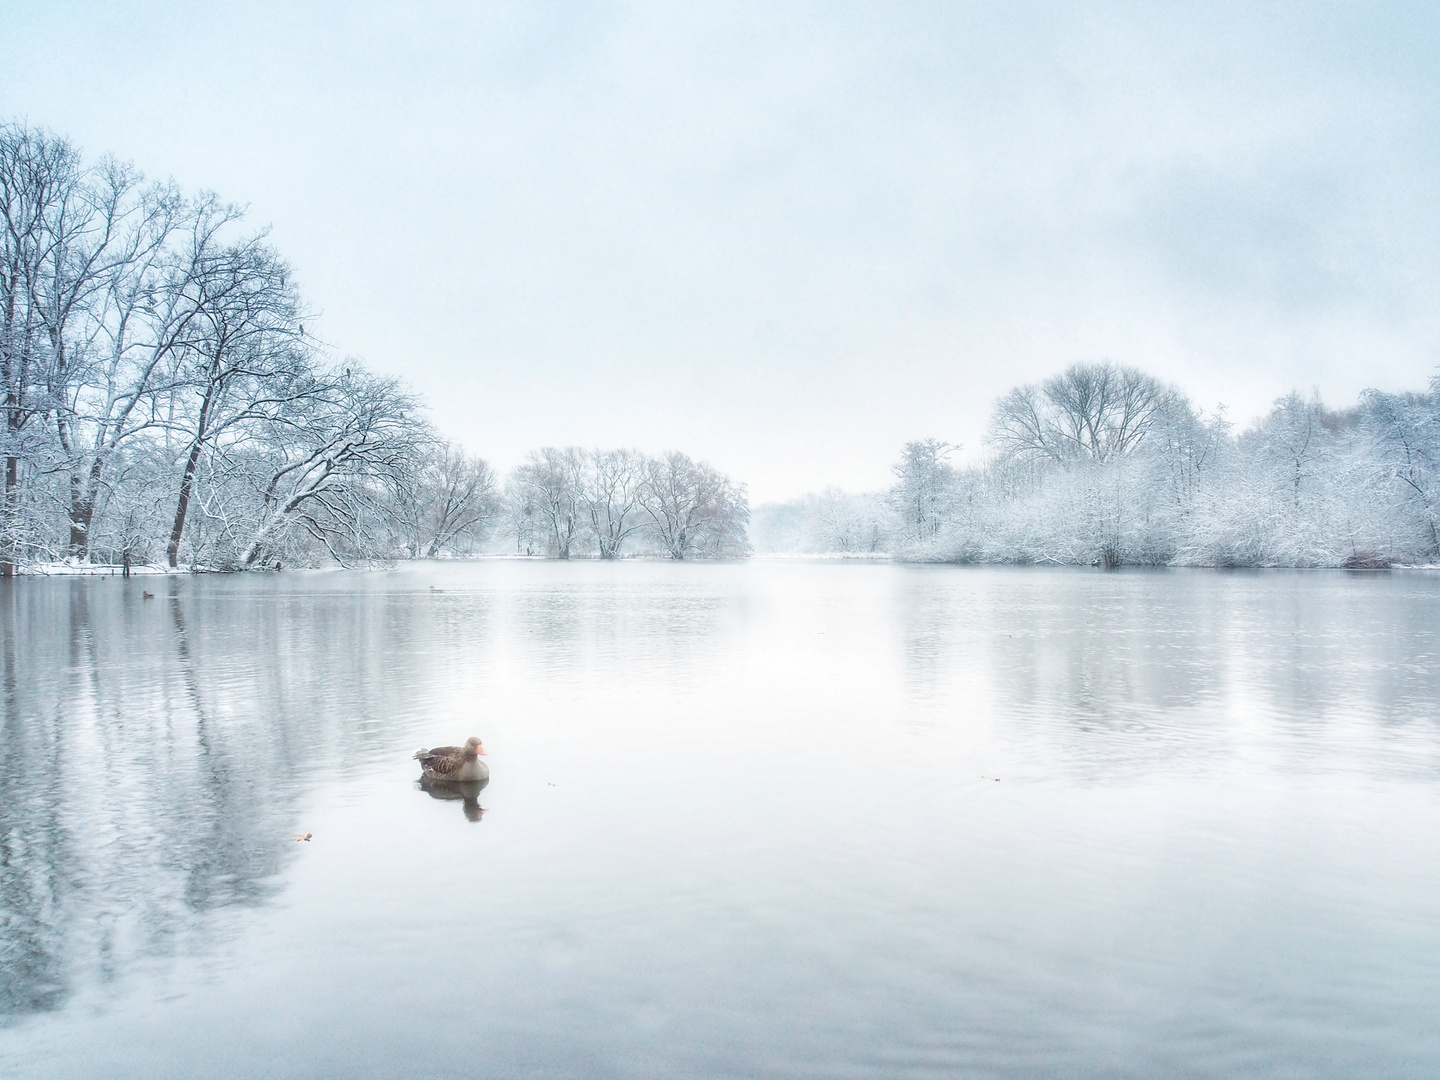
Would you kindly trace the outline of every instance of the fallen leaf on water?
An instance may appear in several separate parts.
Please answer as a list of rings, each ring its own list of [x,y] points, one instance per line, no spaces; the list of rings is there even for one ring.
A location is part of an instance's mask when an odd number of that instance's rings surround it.
[[[1000,777],[983,776],[982,774],[981,779],[988,780],[995,782],[1000,782]]]
[[[549,786],[554,787],[557,785],[553,782],[547,782],[548,787]]]

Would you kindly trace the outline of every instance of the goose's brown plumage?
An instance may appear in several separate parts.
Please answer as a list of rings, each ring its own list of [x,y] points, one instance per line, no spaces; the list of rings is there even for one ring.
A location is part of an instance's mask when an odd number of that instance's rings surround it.
[[[488,765],[478,757],[485,754],[481,740],[477,737],[470,737],[463,746],[448,746],[417,750],[413,757],[421,762],[423,775],[429,779],[453,782],[477,782],[489,780]]]

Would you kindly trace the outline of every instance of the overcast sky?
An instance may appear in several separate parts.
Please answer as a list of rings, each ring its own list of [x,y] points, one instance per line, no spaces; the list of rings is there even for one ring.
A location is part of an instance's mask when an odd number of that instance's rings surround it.
[[[428,398],[439,428],[504,469],[543,443],[684,449],[747,482],[757,502],[826,487],[880,488],[904,440],[932,435],[980,451],[991,405],[1000,392],[1081,359],[1107,358],[1149,369],[1243,424],[1292,387],[1347,406],[1364,387],[1421,389],[1440,363],[1440,60],[1440,5],[1165,5],[983,4],[382,4],[0,3],[0,119],[23,119],[69,137],[90,155],[114,152],[152,174],[245,203],[292,263],[334,349],[405,377]]]

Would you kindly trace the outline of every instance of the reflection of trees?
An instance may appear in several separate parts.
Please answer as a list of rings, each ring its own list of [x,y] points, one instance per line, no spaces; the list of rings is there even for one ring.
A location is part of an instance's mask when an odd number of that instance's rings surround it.
[[[19,669],[22,640],[15,630],[13,586],[7,590],[0,640],[3,657],[0,710],[0,1016],[54,1008],[65,996],[53,947],[60,930],[54,899],[65,890],[57,875],[67,862],[64,830],[59,825],[59,790],[48,781],[59,765],[54,713],[37,714],[28,725],[18,722],[22,696]]]
[[[1014,744],[1017,760],[1110,778],[1165,772],[1233,752],[1238,743],[1261,744],[1285,768],[1314,768],[1316,731],[1356,723],[1393,725],[1433,715],[1440,684],[1432,666],[1412,662],[1434,634],[1430,607],[1405,594],[1404,580],[1354,582],[1332,574],[1269,572],[1225,574],[1205,571],[1106,574],[1019,568],[1012,570],[927,570],[904,579],[901,634],[908,695],[925,704],[964,703],[977,682],[988,691],[995,717]],[[1288,750],[1291,740],[1305,743],[1303,757]]]
[[[292,762],[284,753],[286,725],[255,739],[256,727],[249,728],[250,738],[228,738],[222,722],[212,717],[204,699],[206,691],[189,640],[182,601],[172,593],[169,603],[175,643],[175,670],[182,685],[181,714],[192,719],[193,731],[182,733],[180,745],[192,748],[188,767],[178,770],[175,785],[166,791],[166,818],[186,817],[187,831],[168,847],[168,865],[184,882],[184,903],[195,911],[263,899],[278,864],[275,839],[283,829],[283,823],[272,816],[276,806],[266,804],[270,814],[260,815],[248,804],[254,793],[257,771],[264,775],[287,777]]]
[[[1225,677],[1223,658],[1215,653],[1220,644],[1204,631],[1210,612],[1190,609],[1176,594],[1186,590],[1176,579],[1137,574],[1103,576],[1087,572],[1022,569],[996,571],[951,569],[920,574],[906,581],[902,628],[909,695],[920,701],[964,700],[966,685],[977,680],[989,687],[997,719],[1020,738],[1062,748],[1067,757],[1089,758],[1133,752],[1135,737],[1157,727],[1173,730],[1174,714],[1214,698]]]
[[[60,1007],[78,988],[119,978],[139,960],[202,949],[221,909],[263,903],[277,890],[298,803],[306,788],[384,737],[388,719],[404,711],[391,688],[420,684],[430,649],[409,647],[414,635],[429,631],[424,614],[354,590],[296,598],[268,578],[165,581],[156,600],[142,601],[138,583],[88,579],[13,582],[0,589],[0,1019]]]
[[[727,612],[727,599],[683,576],[670,574],[665,566],[652,566],[643,578],[636,574],[623,579],[598,579],[582,586],[561,577],[531,586],[516,595],[514,632],[519,640],[530,640],[536,650],[533,660],[541,672],[566,670],[579,663],[621,675],[632,668],[645,670],[652,677],[666,671],[687,682],[692,680],[702,657],[712,657],[716,635]]]

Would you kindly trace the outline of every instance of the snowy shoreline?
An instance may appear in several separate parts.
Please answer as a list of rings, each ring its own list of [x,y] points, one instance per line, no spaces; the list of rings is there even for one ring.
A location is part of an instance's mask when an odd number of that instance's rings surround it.
[[[898,558],[886,553],[861,553],[847,552],[809,553],[767,552],[750,556],[749,560],[707,559],[688,560],[703,563],[745,561],[894,563],[904,565],[971,567],[1067,567],[1077,569],[1096,569],[1100,564],[1048,562],[931,560]],[[289,569],[306,572],[385,571],[426,563],[451,563],[505,561],[597,563],[608,562],[672,562],[665,557],[631,556],[609,561],[588,557],[559,560],[538,556],[488,553],[464,558],[404,559],[381,565],[347,567],[335,565],[324,567],[295,566]],[[1347,567],[1341,564],[1325,565],[1284,565],[1278,564],[1234,565],[1175,563],[1171,564],[1124,564],[1114,570],[1198,569],[1203,570],[1341,570],[1349,572],[1440,571],[1440,563],[1395,564],[1381,567]],[[17,566],[14,577],[125,577],[122,565],[51,562]],[[207,567],[172,568],[153,564],[131,564],[129,577],[186,576],[220,574],[281,573],[285,570],[235,570]]]

